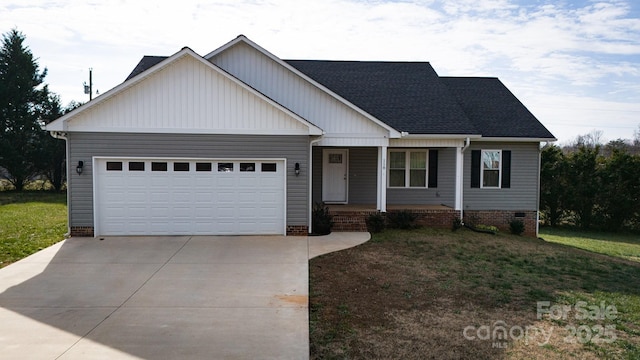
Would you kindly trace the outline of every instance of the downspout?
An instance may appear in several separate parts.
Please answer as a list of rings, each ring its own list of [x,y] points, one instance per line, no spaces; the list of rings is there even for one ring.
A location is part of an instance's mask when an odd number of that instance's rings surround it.
[[[70,197],[69,184],[70,178],[69,165],[70,157],[69,159],[70,154],[68,138],[66,133],[59,132],[55,131],[50,131],[49,133],[52,137],[56,139],[60,139],[65,141],[66,163],[67,189],[67,233],[63,236],[68,239],[71,235],[71,229],[70,225],[71,221],[70,210]]]
[[[308,199],[308,233],[311,233],[312,229],[312,219],[313,197],[312,199],[313,193],[313,145],[317,143],[323,139],[323,135],[322,135],[310,141],[309,148],[309,162],[308,172],[309,176]]]
[[[463,214],[464,210],[464,153],[468,148],[470,145],[470,139],[468,136],[465,140],[465,144],[462,148],[461,150],[461,154],[463,155],[461,170],[461,177],[459,192],[460,190],[460,200],[461,204],[460,209],[460,220],[462,225],[464,225],[464,218]]]
[[[539,146],[538,155],[538,168],[537,181],[536,214],[536,239],[539,235],[540,217],[540,198],[541,190],[540,192],[541,182],[541,159],[542,147]],[[545,145],[546,146],[550,143],[547,141]]]

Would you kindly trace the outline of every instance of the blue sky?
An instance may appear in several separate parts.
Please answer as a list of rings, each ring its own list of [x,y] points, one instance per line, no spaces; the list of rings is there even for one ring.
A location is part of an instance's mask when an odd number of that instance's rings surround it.
[[[28,45],[43,67],[49,70],[46,80],[52,91],[60,94],[64,105],[72,100],[88,101],[81,84],[88,80],[88,68],[93,67],[94,88],[103,93],[122,82],[143,55],[171,55],[187,45],[203,56],[242,33],[280,58],[295,59],[429,61],[441,76],[498,76],[559,140],[561,144],[594,130],[601,130],[605,141],[620,138],[631,138],[640,125],[640,3],[634,0],[574,1],[518,0],[433,0],[399,1],[333,0],[315,1],[293,0],[189,0],[173,1],[121,0],[117,1],[87,0],[3,0],[0,4],[0,31],[5,33],[15,27],[26,35]]]

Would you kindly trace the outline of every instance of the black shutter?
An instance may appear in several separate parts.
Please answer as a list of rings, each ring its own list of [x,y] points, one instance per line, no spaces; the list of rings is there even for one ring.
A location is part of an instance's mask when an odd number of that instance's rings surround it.
[[[437,188],[438,170],[438,150],[429,150],[429,158],[428,181],[428,188]]]
[[[471,155],[471,188],[480,188],[480,176],[481,156],[481,150],[472,150]]]
[[[502,153],[502,188],[510,188],[511,168],[511,151],[509,150],[503,150]]]

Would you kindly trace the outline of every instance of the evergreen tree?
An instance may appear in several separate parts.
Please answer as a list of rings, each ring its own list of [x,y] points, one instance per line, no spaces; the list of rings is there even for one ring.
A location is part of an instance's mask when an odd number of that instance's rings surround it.
[[[24,44],[25,36],[14,28],[8,33],[3,35],[2,45],[0,49],[0,164],[8,173],[7,178],[19,192],[29,179],[38,173],[37,160],[41,150],[39,142],[42,138],[43,132],[39,122],[40,110],[45,99],[47,91],[41,87],[46,74],[46,69],[40,72],[39,67],[30,50]]]
[[[54,138],[47,131],[41,131],[39,142],[39,155],[35,160],[35,164],[40,173],[48,179],[56,191],[61,190],[64,181],[66,149],[64,140]],[[41,124],[44,125],[62,116],[66,111],[61,105],[59,96],[48,92],[45,86],[46,98],[39,109]]]
[[[565,210],[563,203],[567,189],[566,184],[566,160],[562,150],[557,146],[553,145],[549,145],[542,148],[541,159],[540,186],[540,208],[551,226],[557,226],[562,219]]]

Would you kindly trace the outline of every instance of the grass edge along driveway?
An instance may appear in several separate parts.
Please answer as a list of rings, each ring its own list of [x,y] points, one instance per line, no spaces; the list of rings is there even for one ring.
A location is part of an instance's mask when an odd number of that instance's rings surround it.
[[[8,265],[56,243],[64,239],[64,235],[67,231],[67,217],[66,194],[37,191],[14,192],[13,191],[0,192],[0,268]]]

